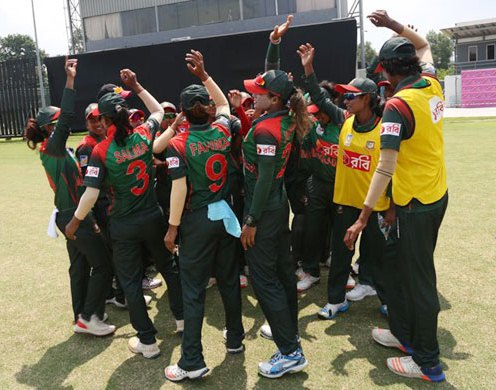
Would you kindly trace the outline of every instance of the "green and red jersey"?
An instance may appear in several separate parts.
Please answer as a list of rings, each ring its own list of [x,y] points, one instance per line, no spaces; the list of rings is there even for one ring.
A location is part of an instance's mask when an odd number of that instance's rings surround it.
[[[167,160],[168,170],[172,180],[187,177],[188,193],[185,206],[185,210],[194,210],[223,199],[227,200],[229,196],[229,188],[227,184],[228,170],[228,162],[230,151],[231,134],[228,128],[228,118],[222,117],[211,124],[195,125],[191,123],[188,132],[180,133],[170,140],[167,150]]]
[[[83,181],[79,165],[73,152],[66,148],[66,142],[70,134],[70,124],[74,117],[74,111],[75,91],[71,89],[64,89],[61,104],[61,113],[54,130],[49,137],[40,145],[40,157],[43,166],[46,172],[49,183],[55,194],[54,204],[60,210],[76,208],[79,202],[80,197],[84,189],[82,186]]]
[[[245,205],[250,210],[249,214],[258,219],[263,211],[276,209],[282,206],[287,201],[287,197],[284,185],[284,176],[288,160],[292,150],[292,143],[295,133],[295,128],[294,121],[289,115],[287,110],[267,114],[254,121],[252,126],[245,138],[242,145],[243,155],[243,162],[245,178]],[[259,164],[264,161],[274,163],[274,172],[268,197],[264,204],[259,205],[255,205],[256,210],[252,210],[252,203],[258,178],[258,174]]]
[[[153,189],[153,158],[152,147],[154,136],[160,124],[155,120],[149,119],[142,125],[137,127],[125,140],[125,146],[119,146],[114,139],[116,128],[113,124],[108,128],[107,139],[97,144],[93,150],[84,180],[84,186],[100,189],[105,186],[113,196],[110,212],[110,216],[114,218],[123,217],[145,211],[158,206]]]
[[[315,121],[304,141],[300,153],[302,160],[302,165],[314,176],[326,182],[334,183],[335,178],[338,153],[339,137],[340,128],[331,122],[324,126],[317,121]]]
[[[100,142],[105,139],[105,135],[101,137],[91,132],[87,135],[86,135],[76,149],[76,156],[78,160],[81,170],[83,178],[86,172],[86,169],[88,165],[90,157],[95,146]]]

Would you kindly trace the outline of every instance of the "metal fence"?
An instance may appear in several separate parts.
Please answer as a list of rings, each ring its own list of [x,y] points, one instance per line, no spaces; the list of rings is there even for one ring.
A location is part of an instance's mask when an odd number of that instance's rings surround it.
[[[20,60],[9,60],[4,62],[0,62],[0,138],[9,138],[22,136],[26,120],[30,116],[34,116],[38,110],[39,106],[38,85],[36,73],[36,64],[35,59],[24,59]]]

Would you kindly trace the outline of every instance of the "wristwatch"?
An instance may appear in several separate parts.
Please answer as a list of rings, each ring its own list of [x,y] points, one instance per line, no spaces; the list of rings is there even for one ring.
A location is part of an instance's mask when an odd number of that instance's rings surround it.
[[[244,224],[250,227],[256,227],[257,222],[253,216],[249,215],[247,215],[244,219]]]

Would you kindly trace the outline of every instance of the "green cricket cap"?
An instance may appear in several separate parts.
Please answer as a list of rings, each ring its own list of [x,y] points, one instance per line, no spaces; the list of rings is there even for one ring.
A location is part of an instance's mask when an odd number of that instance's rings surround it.
[[[36,117],[37,122],[39,127],[46,126],[44,125],[52,124],[56,123],[60,115],[61,111],[62,110],[58,107],[52,106],[48,106],[40,109]]]
[[[354,78],[350,83],[346,84],[337,84],[335,88],[339,93],[346,93],[350,92],[355,93],[377,93],[378,88],[374,81],[370,79],[366,78]]]
[[[375,69],[375,73],[381,72],[383,69],[381,62],[384,61],[394,59],[408,59],[412,58],[416,56],[416,51],[415,47],[411,41],[406,38],[400,36],[391,38],[384,43],[380,50],[379,55],[379,63]]]
[[[115,116],[120,106],[121,107],[127,107],[125,99],[119,94],[111,92],[104,95],[99,99],[98,104],[98,109],[99,115],[107,116],[111,118]]]
[[[269,92],[279,97],[283,100],[287,100],[291,96],[294,91],[294,84],[286,72],[279,70],[270,70],[259,76],[253,79],[244,80],[244,86],[247,91],[253,94],[268,94]]]
[[[187,110],[192,108],[197,101],[204,105],[208,105],[210,102],[210,98],[209,94],[206,89],[203,85],[192,84],[182,90],[180,96],[181,110]]]

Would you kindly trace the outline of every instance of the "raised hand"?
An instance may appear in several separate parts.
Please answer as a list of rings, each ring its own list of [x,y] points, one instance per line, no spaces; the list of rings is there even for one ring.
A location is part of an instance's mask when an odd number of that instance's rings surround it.
[[[301,45],[300,45],[297,51],[297,52],[300,57],[303,68],[313,65],[313,62],[315,54],[315,48],[309,43]]]
[[[393,24],[393,19],[389,17],[389,16],[385,10],[376,10],[366,17],[377,27],[382,27],[391,28]]]
[[[288,30],[293,20],[293,15],[288,15],[286,22],[281,25],[276,25],[270,35],[270,40],[274,42],[278,41],[279,39],[283,37]]]
[[[76,59],[70,59],[66,56],[65,60],[65,64],[64,67],[67,77],[74,78],[75,78],[77,71],[77,66],[78,60]]]
[[[125,85],[130,88],[131,88],[135,87],[138,83],[136,75],[132,70],[128,69],[124,69],[120,70],[120,77],[124,85]]]
[[[186,54],[186,58],[188,70],[194,75],[201,79],[202,81],[206,81],[209,77],[205,69],[204,60],[203,56],[201,52],[195,50],[191,50],[191,52]]]
[[[242,102],[242,96],[239,90],[230,90],[228,93],[228,97],[230,104],[233,108],[238,108],[241,106]]]

